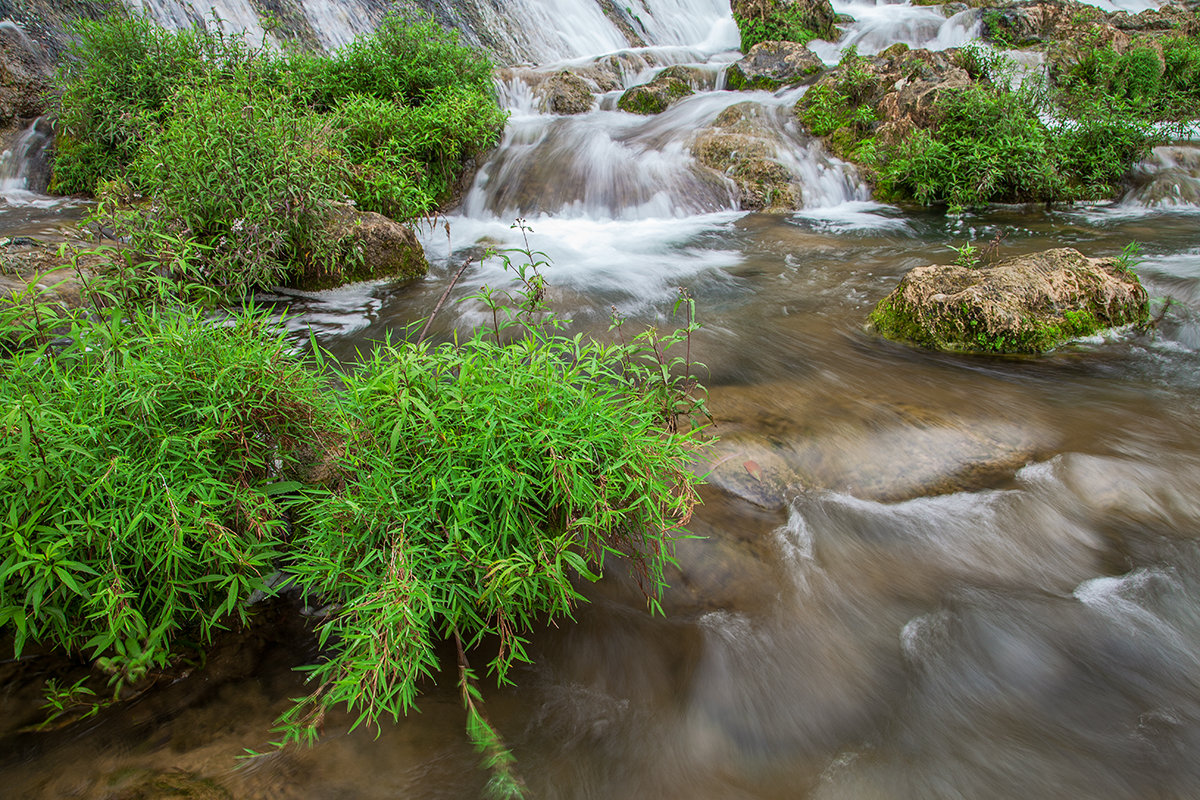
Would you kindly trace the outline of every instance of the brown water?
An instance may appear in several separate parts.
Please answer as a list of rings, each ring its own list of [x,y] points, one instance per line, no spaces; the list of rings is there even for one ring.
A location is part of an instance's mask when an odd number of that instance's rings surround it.
[[[608,306],[619,304],[636,323],[666,320],[677,284],[693,292],[704,325],[693,350],[707,366],[719,453],[730,458],[696,514],[692,539],[681,541],[663,617],[652,617],[619,568],[593,588],[575,623],[536,631],[532,645],[536,665],[518,670],[513,689],[486,689],[488,712],[515,752],[523,778],[536,798],[780,798],[921,800],[927,798],[1194,798],[1200,796],[1200,424],[1200,215],[1114,208],[1055,212],[1014,208],[959,220],[871,207],[868,219],[725,215],[688,230],[686,221],[610,229],[535,221],[535,245],[553,251],[553,297],[583,328],[603,335]],[[165,676],[132,702],[50,732],[21,732],[39,719],[37,692],[49,674],[72,680],[87,670],[44,657],[0,665],[6,715],[0,723],[0,796],[18,798],[238,797],[243,798],[474,798],[487,781],[463,733],[464,719],[449,672],[425,689],[418,713],[375,732],[346,733],[350,719],[332,717],[318,746],[239,762],[243,749],[267,750],[272,721],[305,686],[291,669],[317,655],[304,618],[283,602],[262,612],[252,630],[228,635],[203,665]],[[1004,254],[1071,245],[1092,256],[1117,254],[1130,239],[1142,241],[1147,259],[1137,270],[1154,298],[1175,298],[1157,332],[1082,341],[1039,359],[938,355],[877,340],[862,330],[865,314],[912,266],[954,258],[945,245],[988,238],[1005,230]],[[437,260],[430,278],[415,285],[354,287],[288,303],[297,329],[313,325],[331,351],[343,358],[427,313],[480,232],[475,222],[453,219],[450,251],[440,228],[426,237]],[[798,477],[787,491],[773,491],[737,469],[747,458]],[[478,317],[468,303],[440,315],[439,336]],[[572,268],[568,247],[603,255],[603,267]],[[471,268],[458,295],[497,274]]]

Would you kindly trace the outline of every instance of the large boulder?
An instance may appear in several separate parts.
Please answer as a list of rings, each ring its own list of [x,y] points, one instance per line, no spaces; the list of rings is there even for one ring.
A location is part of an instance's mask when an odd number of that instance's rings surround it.
[[[677,68],[673,67],[662,71],[649,83],[633,87],[624,92],[618,102],[618,108],[623,111],[644,115],[651,115],[661,113],[680,99],[694,93],[686,68]]]
[[[744,210],[790,211],[800,207],[802,200],[801,191],[791,173],[778,159],[779,148],[783,145],[777,126],[770,125],[764,115],[774,114],[774,109],[747,102],[731,106],[721,113],[711,126],[698,132],[691,144],[691,152],[700,163],[732,180],[737,187],[739,207]]]
[[[810,80],[825,68],[821,59],[804,45],[792,42],[763,42],[753,46],[748,54],[729,68],[726,77],[726,88],[732,90],[766,90],[773,91],[785,85],[795,85]]]
[[[20,26],[9,20],[0,21],[0,127],[10,125],[19,119],[29,119],[41,115],[46,110],[46,97],[51,87],[52,64],[40,46],[33,41]]]
[[[335,273],[318,269],[306,272],[294,278],[294,286],[308,291],[329,288],[348,283],[385,278],[404,280],[423,276],[428,270],[428,263],[423,249],[412,230],[380,214],[360,211],[345,205],[336,205],[326,220],[326,232],[352,255],[347,261],[353,265]]]
[[[535,90],[541,101],[543,110],[551,114],[571,115],[589,112],[594,104],[593,90],[586,80],[579,75],[567,70],[563,70],[543,81]]]
[[[911,269],[896,289],[879,303],[870,315],[870,327],[886,338],[940,350],[965,352],[1044,353],[1071,339],[1092,335],[1104,329],[1149,321],[1148,295],[1135,275],[1113,258],[1090,259],[1067,247],[1007,259],[987,268],[974,268],[955,265],[933,265]]]

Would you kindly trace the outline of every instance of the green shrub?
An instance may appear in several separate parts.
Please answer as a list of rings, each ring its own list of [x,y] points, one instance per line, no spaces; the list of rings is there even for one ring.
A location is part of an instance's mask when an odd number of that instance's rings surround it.
[[[1106,104],[1113,109],[1141,121],[1183,122],[1200,116],[1200,41],[1195,37],[1170,36],[1158,40],[1155,47],[1149,44],[1136,45],[1120,55],[1110,46],[1094,42],[1086,44],[1074,62],[1058,70],[1056,76],[1065,103],[1076,117],[1083,113],[1075,109]]]
[[[1012,91],[975,85],[946,93],[937,103],[941,123],[933,131],[919,129],[889,150],[879,173],[880,190],[890,196],[909,196],[922,203],[946,203],[953,207],[981,206],[989,202],[1022,202],[1104,198],[1114,194],[1117,182],[1146,151],[1152,141],[1148,127],[1098,107],[1080,119],[1061,119],[1047,124],[1040,114],[1046,103],[1035,86]]]
[[[253,52],[240,37],[226,37],[199,29],[168,32],[143,17],[116,15],[101,21],[78,19],[69,28],[74,38],[59,66],[55,81],[60,93],[58,131],[66,134],[71,145],[57,147],[55,166],[55,187],[64,193],[93,193],[99,181],[116,177],[133,160],[142,141],[165,123],[174,112],[171,102],[179,90],[203,75],[222,74],[249,60]]]
[[[435,644],[452,637],[460,648],[459,673],[470,733],[503,785],[514,786],[510,756],[479,710],[480,696],[466,654],[485,637],[497,636],[502,649],[488,667],[504,682],[513,662],[527,659],[525,638],[538,623],[571,615],[580,579],[595,580],[614,556],[626,561],[655,610],[672,544],[696,501],[692,434],[674,432],[677,417],[702,409],[688,361],[667,355],[696,328],[690,299],[686,327],[674,334],[644,333],[625,346],[562,335],[541,301],[545,285],[528,249],[517,296],[487,289],[477,297],[490,307],[496,326],[444,345],[387,343],[338,376],[340,391],[300,362],[266,319],[252,312],[209,321],[193,311],[174,311],[176,286],[127,264],[87,291],[92,310],[41,321],[16,301],[0,300],[0,341],[16,342],[16,351],[0,359],[0,488],[11,499],[0,521],[0,631],[14,633],[17,657],[31,641],[97,659],[120,687],[207,643],[218,626],[247,616],[249,599],[284,580],[334,610],[320,628],[321,662],[309,668],[319,682],[281,721],[285,741],[312,740],[326,709],[344,703],[367,725],[413,708],[420,678],[436,669]],[[136,291],[163,290],[148,309]]]
[[[276,282],[284,275],[336,275],[345,268],[340,249],[323,235],[324,213],[331,203],[352,199],[360,208],[407,221],[429,213],[449,199],[466,163],[497,142],[506,120],[491,83],[491,65],[484,56],[458,44],[457,34],[424,19],[392,14],[374,31],[332,54],[255,50],[241,39],[199,28],[169,33],[137,17],[78,24],[79,40],[58,76],[61,92],[60,144],[56,152],[53,185],[56,191],[95,193],[102,182],[120,176],[153,202],[152,210],[136,216],[135,237],[151,250],[155,239],[182,234],[194,237],[208,254],[201,270],[213,284],[232,292]]]
[[[129,171],[132,181],[154,200],[152,207],[137,210],[134,242],[145,251],[157,250],[163,236],[181,236],[203,247],[195,265],[205,283],[233,296],[258,286],[279,284],[301,276],[333,272],[344,268],[344,255],[324,231],[329,204],[346,196],[349,163],[339,156],[337,131],[320,116],[294,107],[285,96],[218,85],[181,91],[174,101],[175,115],[143,145]]]
[[[205,642],[229,619],[246,619],[245,599],[264,585],[282,551],[287,484],[280,481],[327,412],[317,406],[324,398],[319,380],[288,354],[290,348],[261,317],[236,318],[228,325],[205,324],[195,312],[146,311],[116,306],[99,318],[77,317],[70,332],[72,344],[57,354],[45,345],[0,359],[0,488],[7,500],[0,531],[0,626],[13,633],[17,656],[31,641],[98,658],[120,688],[180,654],[180,642]]]
[[[740,50],[746,54],[753,46],[765,41],[789,41],[804,44],[819,38],[836,39],[836,31],[832,23],[832,16],[827,20],[822,20],[820,14],[810,14],[803,5],[783,0],[748,0],[735,9],[733,16],[740,33]]]

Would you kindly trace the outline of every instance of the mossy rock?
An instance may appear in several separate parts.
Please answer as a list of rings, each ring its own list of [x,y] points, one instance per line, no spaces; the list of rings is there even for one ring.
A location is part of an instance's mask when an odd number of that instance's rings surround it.
[[[817,55],[803,45],[791,42],[765,42],[755,45],[745,57],[731,66],[726,75],[726,88],[735,91],[766,90],[773,91],[785,85],[797,85],[811,79],[824,69],[824,64]]]
[[[870,328],[886,338],[943,351],[1041,354],[1071,340],[1114,327],[1146,323],[1149,318],[1148,295],[1135,274],[1121,267],[1115,259],[1089,259],[1074,249],[1062,248],[1008,259],[990,267],[976,269],[953,265],[932,265],[911,270],[896,289],[877,305],[869,317]]]
[[[326,289],[350,283],[387,278],[406,280],[424,276],[428,270],[428,263],[422,247],[412,230],[380,214],[359,211],[348,206],[335,206],[327,221],[327,232],[347,253],[343,268],[332,271],[315,268],[303,272],[293,277],[291,287],[309,291]]]
[[[622,94],[618,102],[618,108],[623,111],[641,115],[652,115],[661,113],[683,97],[693,94],[693,89],[689,83],[675,75],[659,75],[649,83],[633,87]]]
[[[594,96],[591,88],[584,78],[568,70],[564,70],[544,81],[538,88],[538,93],[541,98],[543,110],[552,114],[567,115],[581,114],[590,111],[594,103]]]

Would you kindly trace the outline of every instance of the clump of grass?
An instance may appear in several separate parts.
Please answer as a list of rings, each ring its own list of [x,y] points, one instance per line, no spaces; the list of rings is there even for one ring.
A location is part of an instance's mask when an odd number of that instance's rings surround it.
[[[209,319],[181,301],[199,287],[177,283],[124,252],[109,251],[110,270],[87,287],[88,308],[39,317],[27,297],[0,302],[0,340],[11,343],[0,359],[0,489],[13,499],[0,519],[0,630],[13,632],[17,657],[32,641],[88,657],[112,674],[117,690],[159,670],[222,627],[247,620],[250,600],[286,583],[333,611],[318,630],[323,657],[310,668],[315,690],[280,718],[281,743],[315,741],[327,710],[344,704],[367,726],[414,709],[421,679],[437,668],[436,644],[454,639],[469,732],[502,795],[522,792],[511,754],[486,718],[469,654],[487,637],[498,637],[500,651],[487,667],[503,683],[515,662],[528,661],[527,636],[543,621],[569,617],[582,597],[577,582],[598,579],[615,557],[629,565],[655,611],[673,546],[697,499],[690,465],[697,442],[682,420],[705,409],[687,347],[696,326],[691,298],[680,296],[688,318],[677,332],[648,331],[615,345],[566,335],[544,304],[543,261],[525,245],[515,292],[489,288],[475,297],[492,311],[493,325],[447,343],[388,341],[348,369],[337,368],[317,349],[315,369],[302,362],[268,319],[253,311]],[[54,688],[51,705],[82,699]]]
[[[52,190],[64,193],[98,193],[107,182],[120,181],[149,200],[126,224],[144,252],[157,252],[157,242],[181,234],[191,238],[203,278],[230,294],[306,276],[353,272],[355,251],[331,240],[325,229],[331,204],[346,202],[405,222],[430,213],[449,200],[468,163],[497,141],[506,119],[496,99],[488,60],[427,18],[391,14],[375,31],[330,54],[268,50],[202,27],[171,33],[136,15],[75,23],[76,42],[59,70],[60,113]]]

